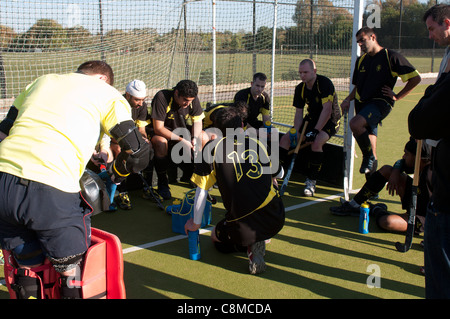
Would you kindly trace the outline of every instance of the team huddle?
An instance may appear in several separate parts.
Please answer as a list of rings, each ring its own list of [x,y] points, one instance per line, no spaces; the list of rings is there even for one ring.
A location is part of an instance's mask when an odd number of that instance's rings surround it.
[[[338,132],[344,113],[350,116],[349,126],[363,157],[359,172],[365,175],[366,183],[352,199],[330,209],[332,214],[340,216],[359,215],[359,207],[386,187],[391,195],[399,195],[404,209],[408,210],[413,184],[411,176],[416,162],[420,160],[420,178],[415,232],[423,232],[429,223],[427,211],[443,212],[442,200],[448,193],[448,169],[441,168],[448,155],[447,131],[433,131],[419,120],[431,113],[443,121],[446,117],[448,100],[444,95],[449,88],[448,65],[443,62],[437,82],[429,88],[408,119],[411,137],[405,144],[403,157],[391,166],[385,165],[379,169],[376,150],[379,125],[389,114],[397,101],[408,95],[421,81],[420,73],[402,54],[379,45],[374,29],[363,27],[355,35],[362,52],[355,64],[352,78],[353,89],[340,103],[332,79],[318,73],[316,62],[311,59],[301,60],[298,67],[301,82],[294,88],[292,105],[294,112],[292,127],[283,135],[271,126],[271,98],[265,90],[267,75],[258,72],[254,74],[250,86],[235,93],[233,102],[212,104],[202,108],[197,85],[194,81],[186,79],[149,97],[145,83],[137,79],[130,81],[123,94],[114,88],[114,71],[104,61],[86,61],[73,73],[43,75],[27,86],[15,100],[6,117],[0,124],[0,246],[14,258],[16,270],[11,280],[18,298],[42,298],[42,278],[28,274],[49,261],[60,278],[60,298],[83,298],[83,283],[70,281],[82,270],[85,255],[91,244],[91,218],[96,198],[90,198],[83,193],[82,177],[86,170],[106,174],[116,190],[103,210],[132,209],[133,205],[128,194],[133,176],[140,175],[145,185],[152,185],[156,173],[156,189],[144,187],[143,198],[165,201],[172,199],[170,185],[177,180],[177,168],[183,172],[179,182],[189,183],[195,190],[195,200],[192,206],[192,216],[184,226],[186,234],[196,231],[201,227],[203,212],[211,189],[217,186],[226,212],[224,218],[216,223],[211,233],[211,239],[216,249],[223,253],[247,253],[250,274],[260,274],[267,268],[264,259],[267,243],[282,230],[285,222],[285,210],[278,184],[289,170],[295,148],[309,147],[303,193],[307,197],[315,196],[325,161],[324,145]],[[389,211],[387,205],[375,204],[369,209],[378,226],[389,231],[407,231],[408,213],[400,215]],[[444,28],[445,39],[440,44],[447,45],[447,56],[450,36],[450,14],[448,5],[438,5],[424,17],[431,37],[438,41],[436,28]],[[449,268],[432,264],[435,259],[443,258],[437,249],[442,243],[429,239],[436,246],[426,258],[427,293],[430,297],[445,295],[449,290],[434,287],[438,272]],[[424,142],[421,159],[415,157],[419,139],[432,139],[439,142],[432,146]],[[398,77],[405,83],[398,93],[393,92]],[[274,150],[272,144],[264,143],[269,139],[280,141]],[[430,108],[437,103],[443,106],[437,110]],[[432,177],[434,189],[430,187]]]

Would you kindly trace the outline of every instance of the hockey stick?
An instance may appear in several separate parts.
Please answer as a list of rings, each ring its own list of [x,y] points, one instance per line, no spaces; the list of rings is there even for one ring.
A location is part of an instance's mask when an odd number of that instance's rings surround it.
[[[298,151],[312,144],[311,142],[307,142],[303,143],[299,148]],[[290,155],[294,153],[295,151],[295,149],[291,149],[293,150],[288,151],[288,155]]]
[[[159,208],[165,211],[165,209],[161,201],[161,198],[156,194],[155,193],[154,189],[151,187],[149,185],[142,174],[142,172],[137,173],[140,177],[144,185],[144,190],[148,190],[153,199],[156,203]]]
[[[308,124],[308,121],[305,121],[304,124],[301,134],[294,152],[293,157],[290,164],[287,172],[280,189],[280,196],[282,196],[283,195],[288,183],[293,170],[293,169],[301,144],[306,128]]]
[[[347,202],[349,199],[349,176],[347,159],[348,153],[347,149],[348,147],[347,137],[348,131],[348,112],[344,112],[344,133],[343,154],[343,182],[344,198]]]
[[[417,145],[415,163],[413,180],[412,187],[411,201],[409,209],[409,213],[408,222],[405,240],[405,243],[396,242],[395,246],[398,251],[403,252],[407,252],[411,248],[414,232],[415,220],[417,204],[417,195],[419,179],[420,171],[421,156],[422,146],[422,140],[418,140]]]

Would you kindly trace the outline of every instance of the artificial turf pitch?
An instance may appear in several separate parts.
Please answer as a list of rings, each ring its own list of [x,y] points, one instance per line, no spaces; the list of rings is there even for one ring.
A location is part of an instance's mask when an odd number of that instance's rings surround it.
[[[420,299],[425,297],[425,280],[419,269],[423,264],[423,249],[420,244],[422,236],[414,237],[411,250],[403,254],[395,250],[395,242],[404,240],[404,234],[388,233],[378,228],[374,222],[369,223],[370,233],[365,235],[358,233],[358,218],[333,216],[328,207],[337,205],[343,190],[331,185],[318,184],[315,198],[303,197],[304,177],[294,172],[283,199],[286,209],[286,220],[284,228],[267,245],[265,259],[268,267],[265,273],[256,276],[248,274],[246,254],[227,255],[217,252],[211,243],[209,228],[201,234],[201,261],[189,261],[187,238],[171,232],[171,217],[157,208],[155,204],[142,198],[140,189],[130,192],[133,209],[128,211],[119,210],[114,213],[102,213],[92,218],[92,226],[115,234],[120,238],[124,251],[124,275],[127,298],[136,299],[280,299]],[[403,100],[398,102],[379,130],[378,147],[378,167],[387,164],[391,165],[402,156],[404,144],[409,137],[407,127],[407,115],[421,97],[426,86],[422,84]],[[383,190],[377,202],[387,203],[390,211],[402,213],[399,198],[390,196]],[[212,210],[212,226],[225,215],[218,190],[214,189],[211,194],[219,200]],[[358,170],[362,156],[356,146],[356,152],[353,189],[359,189],[364,181]],[[173,198],[182,198],[183,194],[190,189],[186,184],[171,185]],[[3,284],[0,288],[0,299],[10,298]],[[165,201],[163,205],[170,205],[171,201]],[[3,268],[0,273],[3,278]]]

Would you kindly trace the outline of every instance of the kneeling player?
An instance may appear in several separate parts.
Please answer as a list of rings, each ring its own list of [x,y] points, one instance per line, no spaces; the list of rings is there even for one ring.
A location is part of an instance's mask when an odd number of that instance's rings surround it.
[[[275,185],[269,155],[265,146],[255,139],[245,135],[242,129],[242,120],[238,108],[228,108],[221,109],[216,116],[216,122],[224,137],[216,139],[205,145],[202,164],[196,165],[192,179],[197,186],[196,198],[194,205],[194,218],[189,220],[185,226],[186,232],[197,230],[200,226],[208,189],[216,183],[223,199],[224,206],[227,211],[225,218],[218,223],[212,232],[212,240],[219,251],[226,252],[234,252],[246,250],[249,258],[249,270],[251,274],[262,273],[265,269],[264,255],[265,251],[265,240],[270,238],[277,234],[283,227],[285,218],[284,206]],[[226,136],[227,128],[231,129]]]

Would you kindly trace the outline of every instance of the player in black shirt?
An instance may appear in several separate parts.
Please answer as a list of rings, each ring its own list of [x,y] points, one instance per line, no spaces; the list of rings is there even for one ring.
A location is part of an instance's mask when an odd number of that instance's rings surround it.
[[[343,112],[348,111],[351,100],[355,100],[355,115],[350,122],[350,127],[363,155],[362,164],[360,168],[360,174],[370,174],[376,170],[377,164],[376,145],[378,124],[390,113],[395,101],[399,100],[411,92],[421,81],[418,71],[398,52],[384,48],[377,42],[377,38],[373,29],[364,27],[356,33],[356,39],[363,53],[356,61],[352,82],[355,86],[351,93],[343,101],[341,105]],[[402,90],[396,94],[392,90],[399,76],[406,84]]]
[[[263,73],[255,73],[253,77],[253,81],[251,83],[251,87],[241,90],[237,92],[234,98],[234,102],[242,101],[248,104],[248,116],[246,120],[244,120],[244,126],[247,128],[252,127],[256,129],[263,127],[263,123],[270,120],[270,98],[268,94],[264,91],[266,84],[267,76]],[[262,115],[262,121],[258,120],[259,113]]]
[[[307,196],[313,196],[315,191],[317,179],[323,163],[323,145],[336,133],[341,115],[334,86],[331,80],[324,76],[318,75],[314,61],[310,59],[305,59],[300,62],[299,71],[302,81],[295,89],[293,105],[296,109],[294,120],[294,127],[297,132],[297,139],[298,139],[305,121],[309,121],[305,132],[306,142],[311,143],[311,148],[312,152],[308,164],[308,170],[304,193]],[[280,141],[280,162],[287,164],[287,154],[290,147],[290,138],[288,133],[283,136]],[[304,109],[307,104],[307,113],[304,119]]]
[[[205,202],[208,189],[216,183],[221,194],[226,213],[225,218],[217,223],[211,237],[217,249],[223,252],[235,252],[247,249],[250,273],[255,274],[265,271],[265,263],[263,258],[265,250],[265,240],[270,238],[277,234],[283,227],[285,218],[285,210],[280,196],[274,183],[275,179],[272,170],[269,151],[260,141],[245,134],[242,128],[243,124],[240,111],[232,106],[220,110],[216,116],[216,123],[224,137],[220,137],[207,143],[203,150],[203,162],[195,166],[194,174],[191,180],[197,185],[196,196],[194,204],[194,217],[187,222],[185,226],[186,231],[196,231],[200,226]]]
[[[165,199],[171,199],[171,194],[168,184],[167,169],[170,161],[168,157],[171,152],[173,146],[179,142],[183,143],[187,150],[195,151],[195,147],[200,147],[204,139],[202,128],[203,110],[197,97],[198,89],[196,83],[190,80],[183,80],[178,83],[174,89],[162,90],[156,93],[151,103],[152,108],[151,115],[153,130],[151,140],[155,153],[154,160],[154,165],[158,180],[158,193]],[[189,131],[184,130],[188,136],[182,136],[183,132],[175,129],[188,129]],[[192,162],[183,164],[190,165]],[[191,158],[190,153],[187,158]]]

